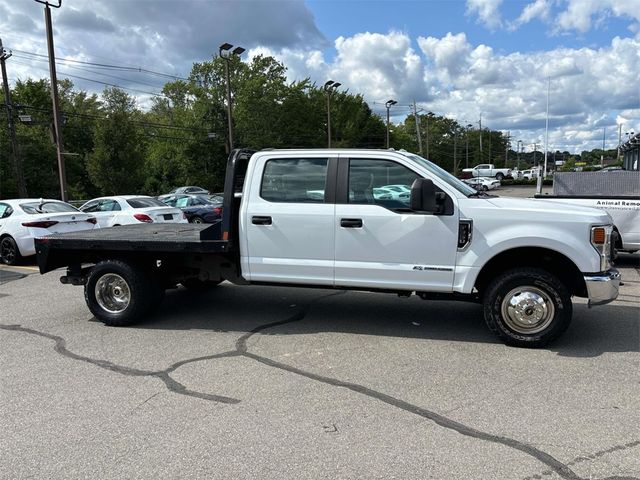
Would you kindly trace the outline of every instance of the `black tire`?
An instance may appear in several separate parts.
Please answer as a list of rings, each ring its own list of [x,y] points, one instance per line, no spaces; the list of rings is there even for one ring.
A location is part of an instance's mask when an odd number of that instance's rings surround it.
[[[504,178],[504,177],[503,173],[499,172],[498,172],[495,177],[498,180],[502,181]]]
[[[197,292],[202,292],[207,291],[219,285],[222,281],[221,280],[217,281],[208,280],[204,281],[196,278],[191,278],[182,281],[181,283],[186,289]]]
[[[202,218],[198,216],[194,216],[188,221],[191,223],[197,224],[201,224],[205,223],[203,219]]]
[[[572,317],[571,293],[555,276],[543,270],[534,268],[522,268],[505,272],[491,282],[484,295],[484,317],[488,326],[505,344],[520,347],[536,348],[544,346],[564,333],[570,324]]]
[[[612,232],[610,242],[611,242],[610,249],[610,259],[613,263],[617,258],[617,252],[622,249],[622,241],[618,230],[614,228]]]
[[[481,191],[486,192],[488,189],[489,188],[485,185],[481,185],[480,188]]]
[[[162,300],[163,290],[143,268],[117,260],[101,261],[93,267],[85,285],[85,300],[90,310],[97,319],[110,326],[124,326],[129,325],[141,319]]]
[[[8,265],[16,265],[20,263],[23,258],[15,241],[11,236],[5,236],[0,242],[0,261]]]

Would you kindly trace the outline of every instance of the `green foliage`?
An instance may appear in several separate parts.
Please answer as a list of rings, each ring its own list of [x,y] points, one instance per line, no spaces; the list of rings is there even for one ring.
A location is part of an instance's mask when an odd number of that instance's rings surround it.
[[[141,190],[144,169],[145,153],[145,144],[140,127],[134,122],[140,117],[140,113],[135,106],[135,100],[123,91],[115,88],[106,88],[103,93],[105,118],[98,121],[94,132],[94,150],[88,161],[87,165],[90,178],[102,194],[110,195],[135,193]]]

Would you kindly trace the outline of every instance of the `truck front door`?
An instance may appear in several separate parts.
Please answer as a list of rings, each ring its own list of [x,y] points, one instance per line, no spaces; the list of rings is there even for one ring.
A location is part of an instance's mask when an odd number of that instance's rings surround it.
[[[335,231],[333,227],[335,208],[334,200],[329,185],[335,185],[335,167],[337,160],[309,155],[302,157],[284,154],[280,157],[260,156],[246,184],[250,190],[241,215],[242,228],[246,235],[246,245],[242,255],[242,267],[245,277],[252,281],[323,285],[333,285]],[[329,181],[328,170],[334,171]]]
[[[409,210],[409,198],[386,198],[384,186],[401,184],[410,187],[419,174],[398,161],[372,158],[340,158],[336,203],[335,232],[335,286],[364,287],[386,289],[451,292],[452,288],[457,250],[458,224],[458,211],[454,201],[448,197],[449,211],[444,215],[422,214]]]

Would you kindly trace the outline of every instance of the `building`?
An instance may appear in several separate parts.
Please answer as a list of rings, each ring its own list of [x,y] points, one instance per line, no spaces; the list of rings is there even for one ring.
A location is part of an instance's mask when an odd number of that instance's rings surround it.
[[[626,170],[631,170],[640,171],[640,133],[637,133],[630,137],[627,142],[623,143],[620,147],[621,153],[623,156],[623,168]]]

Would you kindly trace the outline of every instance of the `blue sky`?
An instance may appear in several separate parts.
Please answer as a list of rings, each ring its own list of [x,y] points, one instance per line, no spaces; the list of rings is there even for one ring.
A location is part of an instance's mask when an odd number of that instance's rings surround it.
[[[640,129],[640,0],[441,0],[437,1],[271,0],[111,0],[106,2],[66,0],[53,16],[60,71],[77,75],[73,79],[77,87],[100,93],[105,83],[117,83],[137,98],[143,109],[161,88],[164,79],[134,72],[119,72],[120,79],[107,78],[98,71],[68,61],[75,60],[137,66],[186,77],[193,63],[215,56],[219,44],[227,42],[246,47],[245,61],[259,54],[273,55],[287,67],[290,81],[308,78],[320,85],[331,77],[352,93],[362,94],[374,111],[383,114],[385,101],[392,98],[400,103],[392,112],[394,122],[403,122],[414,99],[419,108],[456,119],[462,124],[477,122],[481,114],[484,126],[509,132],[529,146],[544,143],[547,79],[551,77],[549,149],[576,151],[601,147],[604,128],[607,149],[617,146],[619,125],[625,131]],[[28,0],[0,2],[0,30],[5,47],[15,51],[8,64],[10,79],[47,76],[46,61],[37,55],[46,55],[41,4]]]

